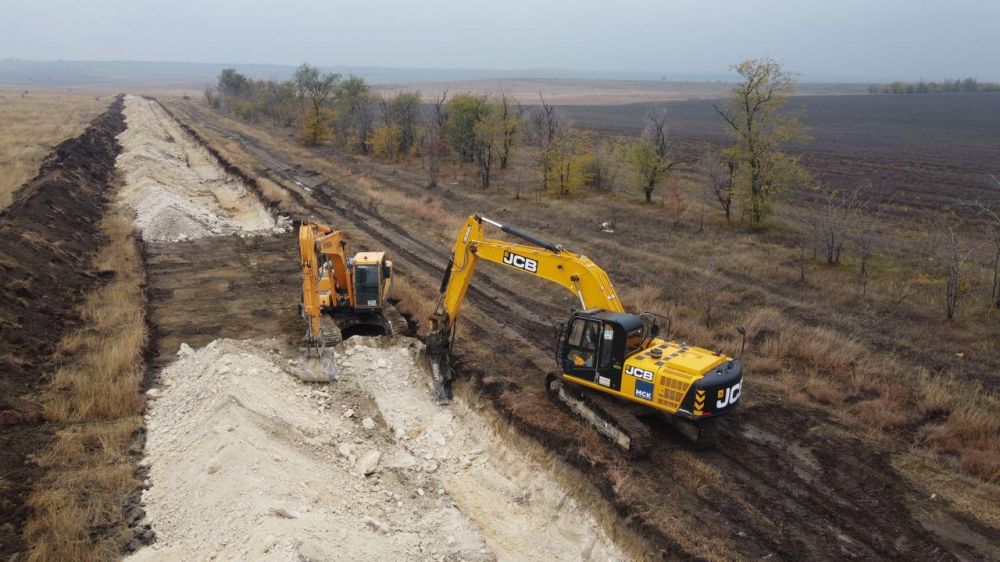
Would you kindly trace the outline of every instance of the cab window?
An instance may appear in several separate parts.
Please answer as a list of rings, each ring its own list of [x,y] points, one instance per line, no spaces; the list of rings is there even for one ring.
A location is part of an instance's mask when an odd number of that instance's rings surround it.
[[[601,324],[595,321],[576,319],[571,327],[568,342],[567,357],[576,368],[594,368],[599,340],[601,336]]]
[[[358,288],[378,288],[378,267],[374,265],[366,265],[356,267],[357,281]]]
[[[642,329],[635,329],[627,333],[626,342],[626,356],[629,356],[639,351],[642,345]]]

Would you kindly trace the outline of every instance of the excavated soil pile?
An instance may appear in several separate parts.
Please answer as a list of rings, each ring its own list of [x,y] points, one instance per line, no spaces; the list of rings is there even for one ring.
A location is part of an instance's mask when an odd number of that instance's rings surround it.
[[[591,518],[550,475],[545,464],[510,447],[487,420],[459,400],[447,409],[436,405],[414,360],[420,343],[401,337],[388,346],[375,338],[352,338],[341,347],[342,379],[330,385],[309,385],[296,380],[294,363],[278,354],[282,344],[274,340],[217,340],[196,351],[182,344],[178,360],[163,371],[147,417],[148,438],[144,465],[149,465],[149,483],[142,500],[158,542],[132,556],[133,560],[196,559],[329,560],[621,560],[626,558]]]
[[[28,461],[30,455],[48,444],[38,405],[30,398],[40,387],[39,378],[50,359],[55,344],[78,322],[73,309],[101,280],[103,273],[89,270],[92,255],[105,242],[98,225],[107,201],[107,193],[120,147],[115,138],[124,130],[123,101],[120,97],[78,137],[60,143],[43,164],[38,175],[17,192],[14,202],[0,214],[0,559],[21,549],[20,531],[27,514],[24,501],[36,472]]]
[[[136,211],[136,223],[147,241],[181,241],[204,236],[269,232],[275,227],[274,219],[253,193],[238,179],[226,174],[219,162],[206,149],[181,128],[156,101],[128,95],[125,106],[128,129],[118,138],[124,148],[117,165],[122,171],[125,181],[119,198]]]
[[[180,359],[161,373],[162,388],[151,392],[155,400],[147,417],[148,437],[146,451],[151,487],[142,495],[148,517],[157,536],[157,543],[131,557],[135,560],[195,559],[338,560],[493,559],[476,529],[443,492],[437,478],[423,470],[418,460],[394,443],[384,426],[373,421],[377,414],[370,402],[345,382],[336,386],[309,386],[296,380],[288,363],[276,353],[277,342],[218,340],[195,352],[182,345]]]

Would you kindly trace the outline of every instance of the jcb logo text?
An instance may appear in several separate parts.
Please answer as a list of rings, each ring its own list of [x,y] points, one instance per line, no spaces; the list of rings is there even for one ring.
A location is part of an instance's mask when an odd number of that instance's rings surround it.
[[[631,365],[626,367],[626,373],[640,379],[648,381],[654,381],[654,376],[653,372],[636,367]]]
[[[505,251],[503,257],[503,262],[508,265],[519,268],[532,273],[537,273],[537,261],[520,255]]]
[[[731,405],[735,405],[740,396],[742,381],[724,390],[719,389],[719,398],[716,403],[716,408],[721,409]]]

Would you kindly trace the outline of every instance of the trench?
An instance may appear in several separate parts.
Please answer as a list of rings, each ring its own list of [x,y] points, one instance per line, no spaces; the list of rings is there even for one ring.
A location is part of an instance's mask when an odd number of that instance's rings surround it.
[[[342,557],[423,559],[510,560],[623,560],[632,558],[606,530],[609,525],[576,499],[577,490],[555,471],[556,458],[512,443],[517,438],[482,405],[459,399],[451,408],[438,407],[416,360],[420,343],[405,337],[387,341],[360,324],[346,329],[340,349],[341,379],[329,385],[304,384],[294,377],[295,349],[302,332],[297,310],[300,286],[296,240],[286,219],[270,214],[256,191],[154,100],[129,97],[125,106],[131,129],[122,135],[125,152],[118,162],[129,187],[120,201],[136,210],[136,222],[145,235],[151,318],[158,336],[157,376],[150,394],[144,467],[150,480],[141,500],[157,542],[135,553],[134,560],[186,557],[285,559],[291,556],[321,559]],[[399,249],[390,236],[376,235],[390,252]]]

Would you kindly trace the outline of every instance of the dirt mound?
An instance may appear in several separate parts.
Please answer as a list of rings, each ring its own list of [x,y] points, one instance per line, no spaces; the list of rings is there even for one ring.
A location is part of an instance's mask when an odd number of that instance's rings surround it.
[[[216,340],[197,352],[182,344],[178,360],[164,370],[147,419],[148,436],[144,464],[149,466],[150,486],[143,496],[149,523],[157,534],[157,543],[133,555],[132,560],[188,558],[254,559],[557,560],[623,560],[627,558],[582,505],[552,476],[549,457],[537,458],[506,441],[503,424],[491,422],[459,399],[446,409],[437,405],[415,360],[421,344],[410,339],[351,338],[340,347],[341,379],[330,385],[307,385],[294,378],[295,363],[278,354],[284,345],[276,340]]]
[[[463,512],[477,523],[487,543],[501,560],[549,560],[614,561],[628,558],[602,528],[589,508],[576,501],[552,470],[561,465],[551,453],[538,451],[535,447],[517,447],[506,420],[495,419],[458,396],[449,407],[436,405],[427,377],[418,366],[421,345],[407,338],[396,338],[387,344],[382,338],[354,337],[342,344],[340,358],[343,378],[357,382],[374,400],[381,414],[401,446],[422,461],[423,467],[438,472],[447,492]]]
[[[179,360],[161,372],[162,388],[152,391],[155,398],[147,417],[148,437],[144,464],[149,466],[150,487],[143,496],[147,514],[158,543],[135,554],[131,560],[194,559],[328,560],[389,559],[422,560],[448,559],[493,560],[475,526],[455,506],[436,476],[389,435],[371,401],[347,380],[331,386],[307,385],[296,380],[274,340],[251,341],[217,340],[196,352],[182,345]]]
[[[118,137],[124,148],[118,159],[118,165],[126,181],[119,198],[136,211],[136,222],[146,240],[182,240],[207,236],[240,233],[269,232],[275,227],[274,219],[253,193],[237,179],[227,174],[217,160],[170,117],[157,102],[128,95],[124,111],[128,122],[128,129]]]
[[[77,323],[73,307],[101,280],[102,273],[88,270],[92,255],[105,241],[97,225],[107,202],[107,191],[113,175],[116,155],[121,151],[115,137],[125,129],[122,98],[117,98],[105,113],[98,117],[81,136],[62,142],[45,161],[36,177],[18,191],[14,202],[0,214],[0,452],[0,559],[21,548],[20,533],[26,514],[24,500],[37,471],[25,461],[48,443],[39,408],[31,397],[38,389],[43,368],[50,360],[54,345]]]

